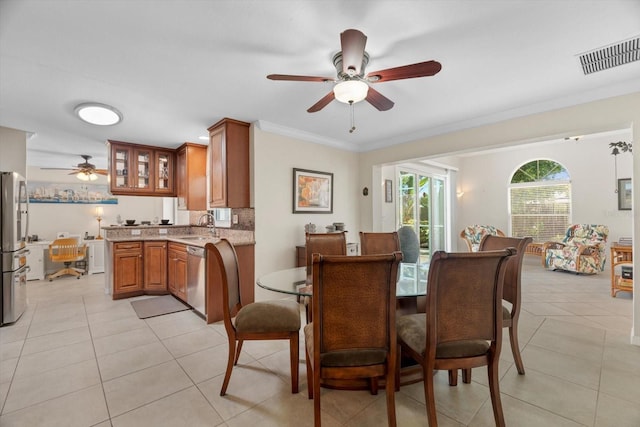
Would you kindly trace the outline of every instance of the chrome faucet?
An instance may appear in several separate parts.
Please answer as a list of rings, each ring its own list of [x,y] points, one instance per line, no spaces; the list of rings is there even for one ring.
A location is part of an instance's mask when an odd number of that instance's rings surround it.
[[[199,217],[197,224],[199,226],[203,226],[202,221],[205,217],[207,219],[206,224],[207,228],[208,226],[209,231],[212,236],[217,237],[217,235],[215,225],[215,218],[213,214],[208,212]]]

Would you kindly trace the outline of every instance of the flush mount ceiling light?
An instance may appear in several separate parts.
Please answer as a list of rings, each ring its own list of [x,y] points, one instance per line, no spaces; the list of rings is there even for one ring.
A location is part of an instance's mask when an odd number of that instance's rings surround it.
[[[118,110],[111,106],[105,104],[95,103],[85,103],[77,105],[74,110],[80,119],[90,124],[104,126],[114,125],[122,121],[122,115]]]
[[[347,80],[338,82],[334,87],[333,90],[336,99],[341,102],[348,104],[356,103],[364,100],[367,96],[369,88],[368,84],[360,80]]]

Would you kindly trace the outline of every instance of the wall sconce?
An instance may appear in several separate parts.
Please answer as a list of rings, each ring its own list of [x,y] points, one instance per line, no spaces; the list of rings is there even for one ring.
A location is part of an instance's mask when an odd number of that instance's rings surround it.
[[[95,215],[98,222],[98,230],[99,232],[97,238],[96,236],[96,240],[100,240],[104,238],[101,235],[101,230],[100,225],[102,218],[103,212],[103,208],[101,207],[96,207],[95,210]]]
[[[465,194],[464,191],[460,191],[460,190],[456,192],[457,199],[458,198],[463,198],[461,197]]]

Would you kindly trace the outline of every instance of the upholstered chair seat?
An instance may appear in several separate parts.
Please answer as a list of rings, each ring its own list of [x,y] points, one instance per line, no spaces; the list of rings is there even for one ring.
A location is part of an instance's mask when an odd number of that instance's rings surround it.
[[[263,333],[287,331],[299,331],[301,324],[299,307],[296,302],[288,300],[275,300],[273,301],[255,302],[249,305],[243,306],[237,314],[234,320],[236,331],[242,333]]]

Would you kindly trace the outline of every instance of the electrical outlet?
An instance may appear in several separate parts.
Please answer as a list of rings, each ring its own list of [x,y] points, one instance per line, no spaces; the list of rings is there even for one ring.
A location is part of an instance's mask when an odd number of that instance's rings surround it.
[[[238,216],[239,215],[235,214],[233,216],[233,224],[238,224],[239,220]]]
[[[167,233],[167,229],[159,229],[159,234],[163,234],[166,235]]]
[[[139,235],[137,236],[141,235],[141,230],[131,230],[131,235],[136,236],[134,235]]]

